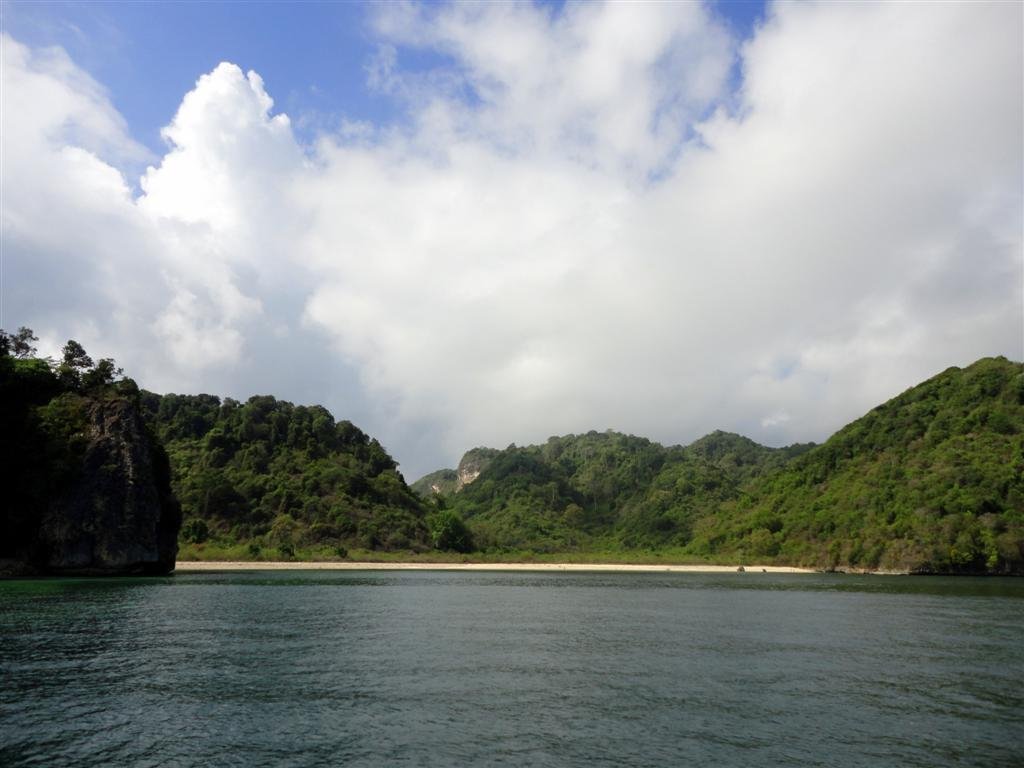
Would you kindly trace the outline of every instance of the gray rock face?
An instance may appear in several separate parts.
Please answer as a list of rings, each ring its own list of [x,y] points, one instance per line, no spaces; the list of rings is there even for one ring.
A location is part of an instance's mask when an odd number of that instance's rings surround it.
[[[161,574],[173,571],[177,552],[177,536],[181,521],[180,506],[170,490],[170,471],[166,453],[147,432],[140,413],[130,401],[121,398],[96,400],[87,405],[88,425],[81,473],[61,495],[52,501],[40,524],[38,550],[45,560],[38,564],[47,572],[65,574]]]
[[[464,454],[456,471],[457,475],[456,491],[476,480],[499,452],[495,449],[484,448],[480,447],[472,449]]]
[[[459,492],[463,487],[475,481],[491,462],[500,452],[496,449],[477,447],[465,453],[456,469],[442,469],[429,474],[412,483],[411,488],[424,496],[428,496],[432,494],[447,495]]]

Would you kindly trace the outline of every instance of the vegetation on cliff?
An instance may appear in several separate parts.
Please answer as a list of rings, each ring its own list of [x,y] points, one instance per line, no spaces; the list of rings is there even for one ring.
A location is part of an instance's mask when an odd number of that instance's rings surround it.
[[[0,450],[3,456],[5,500],[0,518],[0,570],[7,572],[117,573],[166,572],[174,567],[180,511],[170,490],[168,461],[160,445],[141,420],[138,388],[108,358],[95,363],[75,340],[65,344],[61,362],[35,358],[32,332],[24,327],[13,335],[0,331]]]

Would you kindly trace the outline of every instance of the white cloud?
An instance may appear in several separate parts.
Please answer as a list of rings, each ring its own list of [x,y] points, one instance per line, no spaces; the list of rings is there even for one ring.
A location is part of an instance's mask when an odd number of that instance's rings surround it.
[[[249,334],[258,337],[269,329],[253,321],[263,313],[262,295],[281,290],[280,280],[291,272],[290,249],[302,217],[288,207],[288,190],[293,176],[303,170],[303,155],[293,136],[287,115],[269,115],[273,104],[256,72],[245,74],[234,64],[222,63],[199,81],[185,97],[171,124],[161,132],[171,148],[158,167],[150,167],[140,182],[144,193],[137,202],[138,210],[169,232],[161,237],[170,248],[163,269],[174,296],[155,322],[154,331],[168,344],[178,365],[237,364],[245,353]],[[275,327],[281,318],[269,319]]]
[[[699,4],[585,4],[553,10],[525,5],[382,6],[375,20],[383,52],[367,71],[375,88],[405,100],[411,119],[406,126],[359,126],[300,147],[257,76],[225,63],[201,78],[166,131],[169,152],[147,172],[136,200],[115,167],[134,147],[101,89],[59,54],[33,52],[5,38],[4,106],[19,103],[19,119],[4,118],[4,242],[8,257],[7,303],[48,335],[88,333],[87,348],[113,354],[146,385],[237,392],[265,391],[324,404],[379,436],[413,475],[455,460],[470,445],[535,442],[553,433],[613,427],[671,442],[687,442],[714,428],[734,429],[773,443],[820,438],[889,396],[944,368],[992,353],[1022,358],[1022,8],[1016,4],[777,4],[754,38],[740,47]],[[409,73],[401,64],[410,46],[441,54],[436,69]],[[11,273],[21,288],[55,287],[55,295],[35,303],[11,296]],[[743,74],[741,91],[728,93],[729,72],[738,51]]]
[[[445,90],[421,101],[423,114],[458,117],[421,124],[409,145],[443,134],[443,156],[418,157],[398,141],[371,150],[341,146],[324,151],[325,170],[312,194],[317,242],[304,249],[324,279],[310,304],[310,317],[335,333],[340,347],[364,362],[372,385],[397,392],[403,410],[452,426],[450,448],[542,439],[546,433],[611,426],[684,442],[720,425],[766,439],[818,439],[889,395],[948,365],[999,351],[1020,357],[1020,104],[1020,48],[1009,6],[815,5],[781,5],[743,54],[745,81],[735,114],[722,111],[697,126],[704,146],[689,145],[664,180],[638,186],[632,147],[658,147],[651,97],[638,107],[621,91],[654,92],[654,71],[630,63],[630,52],[656,62],[679,35],[656,35],[671,24],[646,26],[648,46],[637,46],[633,29],[611,18],[628,6],[571,8],[564,18],[522,6],[388,12],[379,26],[394,40],[437,45],[457,62],[462,77],[482,94],[483,106],[467,107]],[[623,82],[592,71],[573,81],[595,48]],[[617,127],[595,117],[623,108],[632,139],[618,142]],[[715,88],[680,85],[680,103],[715,97]],[[592,134],[565,131],[595,103]],[[723,72],[716,49],[703,67],[690,57],[688,67]],[[790,420],[762,424],[763,414],[792,413]],[[775,372],[779,360],[794,361],[785,378]],[[607,90],[579,88],[581,81],[599,81]]]
[[[46,143],[63,144],[71,143],[90,152],[109,155],[119,162],[134,161],[147,157],[147,151],[128,136],[126,122],[111,104],[103,87],[73,63],[61,48],[44,48],[31,51],[5,33],[0,33],[0,49],[3,59],[4,152],[5,168],[25,162],[30,158],[8,151],[15,146],[30,146],[36,148]]]
[[[299,170],[303,154],[290,135],[287,117],[268,115],[272,104],[255,72],[247,76],[230,64],[202,77],[164,133],[170,148],[158,167],[150,167],[140,184],[144,192],[137,200],[116,165],[144,157],[144,151],[131,141],[103,89],[58,51],[32,51],[6,35],[3,40],[3,138],[4,178],[5,322],[30,324],[47,337],[74,336],[92,348],[117,357],[149,387],[186,388],[197,387],[211,371],[237,365],[247,354],[250,338],[260,335],[261,293],[283,271],[291,230],[273,220],[278,213],[291,220],[281,202],[288,173]]]
[[[784,424],[790,420],[789,414],[782,412],[777,412],[765,417],[761,421],[761,426],[766,429],[779,426]]]
[[[557,162],[564,160],[637,176],[658,170],[685,138],[687,124],[723,94],[732,61],[733,44],[725,30],[697,3],[572,3],[561,13],[523,3],[455,4],[440,6],[393,4],[381,6],[375,26],[391,43],[435,50],[451,56],[455,65],[447,71],[405,75],[399,70],[394,46],[386,45],[371,72],[371,82],[418,104],[422,140],[478,138],[515,157]],[[470,105],[463,97],[471,93]]]

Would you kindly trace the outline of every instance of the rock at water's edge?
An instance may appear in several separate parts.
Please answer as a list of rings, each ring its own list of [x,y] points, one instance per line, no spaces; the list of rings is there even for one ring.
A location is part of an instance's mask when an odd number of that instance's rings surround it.
[[[180,506],[171,491],[169,463],[165,451],[148,432],[137,407],[126,398],[92,400],[87,406],[88,426],[81,472],[68,488],[50,503],[40,525],[37,551],[43,561],[35,564],[47,573],[93,575],[164,574],[173,570],[177,553],[177,536],[181,521]]]

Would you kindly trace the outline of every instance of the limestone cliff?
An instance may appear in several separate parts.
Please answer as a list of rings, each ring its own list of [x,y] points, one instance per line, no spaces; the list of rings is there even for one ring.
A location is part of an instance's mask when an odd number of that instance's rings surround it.
[[[473,448],[463,456],[456,471],[457,477],[456,491],[476,480],[482,472],[499,452],[495,449],[481,448]]]
[[[94,401],[87,406],[88,425],[87,440],[80,473],[67,490],[54,500],[42,522],[40,534],[47,553],[45,569],[55,572],[97,573],[166,573],[173,570],[177,551],[177,535],[181,520],[180,509],[170,490],[170,472],[166,454],[147,433],[139,411],[129,400],[119,399]]]
[[[171,491],[169,466],[166,453],[148,432],[134,399],[106,392],[93,397],[67,393],[52,401],[40,424],[48,450],[39,458],[38,474],[47,479],[46,491],[33,493],[35,511],[21,516],[17,530],[21,541],[5,543],[8,556],[3,569],[10,573],[37,573],[92,575],[161,574],[173,571],[177,550],[177,536],[181,521],[180,508]]]
[[[465,486],[476,480],[482,472],[499,452],[495,449],[479,447],[466,452],[455,470],[449,469],[438,470],[423,477],[411,484],[412,489],[424,497],[428,497],[433,494],[445,496],[458,492]]]

